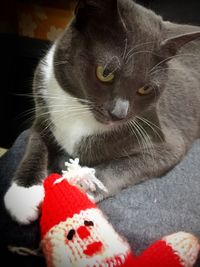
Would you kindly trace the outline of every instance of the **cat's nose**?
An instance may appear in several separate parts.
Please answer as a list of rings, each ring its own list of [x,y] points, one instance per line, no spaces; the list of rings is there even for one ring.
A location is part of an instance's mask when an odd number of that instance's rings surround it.
[[[130,101],[126,100],[120,98],[116,100],[114,106],[108,110],[109,114],[113,121],[114,120],[121,120],[126,118],[128,113],[129,107],[129,102]]]

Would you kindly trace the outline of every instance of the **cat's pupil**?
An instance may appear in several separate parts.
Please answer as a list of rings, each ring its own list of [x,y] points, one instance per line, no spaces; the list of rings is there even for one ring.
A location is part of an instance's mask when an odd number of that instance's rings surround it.
[[[149,86],[144,86],[144,91],[145,91],[149,90]]]
[[[103,72],[103,76],[106,77],[110,74],[111,74],[111,71],[107,68],[105,68]]]

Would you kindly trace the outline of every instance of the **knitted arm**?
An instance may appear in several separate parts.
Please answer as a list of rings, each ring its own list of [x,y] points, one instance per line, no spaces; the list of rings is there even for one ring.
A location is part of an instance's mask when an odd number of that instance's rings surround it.
[[[48,267],[68,267],[72,266],[83,267],[98,267],[102,266],[125,267],[156,267],[160,266],[167,267],[191,267],[195,261],[198,253],[199,246],[197,241],[192,235],[182,234],[178,241],[185,239],[190,246],[190,251],[187,247],[187,253],[182,253],[176,239],[172,238],[165,239],[156,243],[147,250],[139,257],[135,257],[131,251],[127,242],[116,233],[103,214],[89,198],[75,186],[69,184],[66,180],[60,179],[59,175],[54,174],[47,178],[44,183],[45,191],[45,197],[42,208],[41,225],[42,248],[47,262]]]
[[[158,267],[192,267],[195,263],[197,259],[199,253],[200,247],[199,243],[196,237],[191,234],[183,232],[180,232],[169,235],[158,241],[153,244],[148,248],[137,258],[137,262],[136,267],[145,267],[149,266]]]

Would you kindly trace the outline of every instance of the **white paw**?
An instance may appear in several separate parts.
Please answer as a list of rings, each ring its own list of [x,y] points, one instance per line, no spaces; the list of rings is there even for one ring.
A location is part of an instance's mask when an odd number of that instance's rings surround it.
[[[34,221],[39,217],[41,204],[44,198],[44,189],[42,185],[37,185],[26,188],[26,187],[19,186],[15,183],[13,183],[5,195],[4,200],[5,206],[14,220],[21,224],[29,224]]]

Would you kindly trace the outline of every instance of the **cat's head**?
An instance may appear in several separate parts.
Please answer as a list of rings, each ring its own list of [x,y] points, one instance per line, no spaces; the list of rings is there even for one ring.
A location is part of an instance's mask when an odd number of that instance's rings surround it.
[[[166,69],[165,63],[175,55],[180,47],[186,43],[198,37],[194,33],[167,39],[164,34],[165,28],[162,18],[151,11],[146,9],[130,0],[80,0],[76,8],[74,19],[65,31],[62,37],[58,40],[54,60],[55,77],[62,88],[76,98],[90,101],[90,107],[96,119],[102,123],[106,124],[115,121],[125,121],[143,113],[147,110],[156,105],[159,97],[163,90],[164,90],[167,70],[160,72],[161,68]]]

